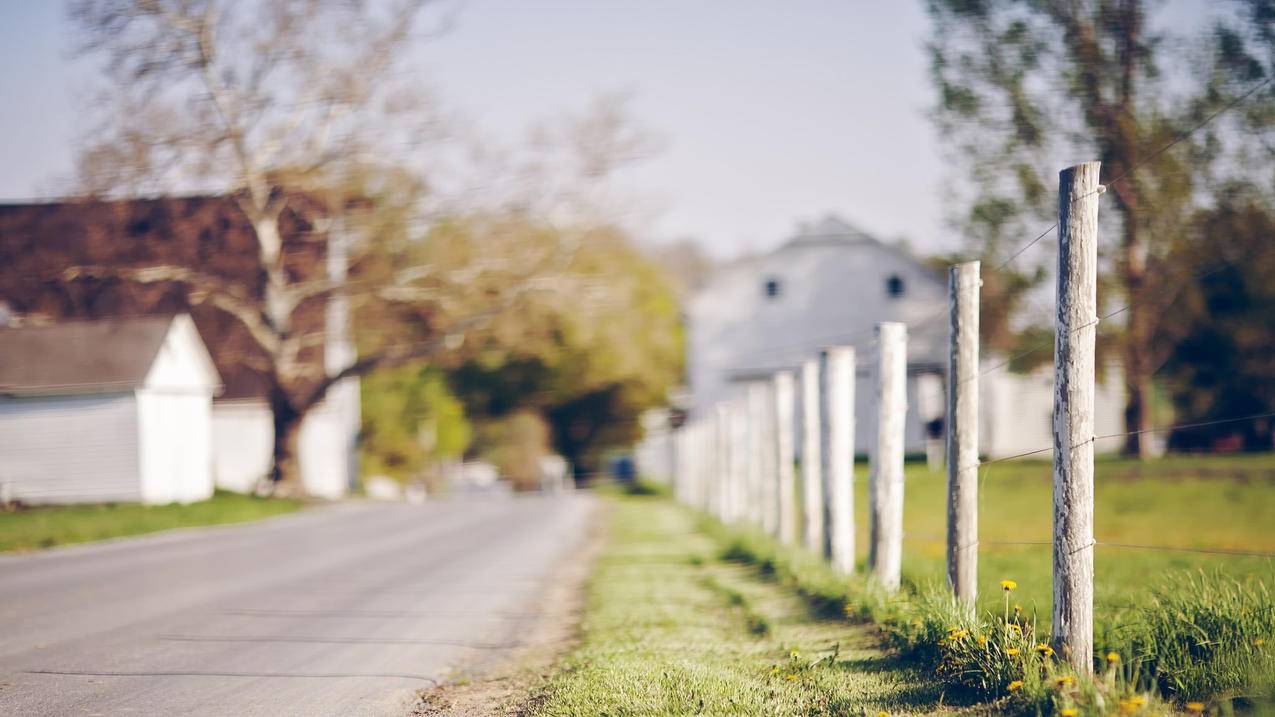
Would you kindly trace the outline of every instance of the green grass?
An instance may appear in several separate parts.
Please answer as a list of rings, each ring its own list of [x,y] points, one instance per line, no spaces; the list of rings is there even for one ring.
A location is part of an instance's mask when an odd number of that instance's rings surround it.
[[[664,499],[613,495],[612,536],[588,584],[582,643],[563,668],[537,691],[525,713],[542,717],[553,715],[674,715],[707,714],[776,715],[851,714],[930,714],[947,711],[939,684],[932,677],[902,665],[881,647],[874,627],[818,616],[792,591],[758,576],[753,569],[719,559],[721,543],[698,529],[694,515]]]
[[[1120,460],[1099,461],[1096,468],[1095,533],[1099,542],[1112,543],[1275,552],[1275,456],[1268,454],[1236,457],[1171,458],[1143,463]],[[1002,598],[998,585],[1001,579],[1013,579],[1020,585],[1014,600],[1047,621],[1051,611],[1051,467],[1047,461],[1015,461],[985,466],[980,474],[980,515],[979,588],[981,609],[999,610]],[[1154,551],[1098,545],[1095,555],[1095,603],[1100,620],[1112,625],[1123,612],[1134,607],[1130,595],[1156,582],[1160,576],[1186,570],[1237,577],[1260,576],[1270,583],[1275,577],[1275,560],[1269,558]],[[904,578],[917,585],[944,581],[946,513],[945,473],[928,471],[923,465],[908,465],[905,492]],[[862,567],[867,547],[867,465],[856,465],[857,545]],[[1034,541],[1044,545],[1010,546],[995,543]]]
[[[1078,706],[1081,714],[1105,714],[1118,698],[1146,698],[1142,712],[1158,709],[1153,699],[1158,692],[1173,701],[1204,700],[1223,710],[1263,702],[1275,686],[1275,607],[1270,594],[1274,572],[1270,558],[1152,551],[1100,546],[1096,554],[1096,614],[1099,655],[1115,650],[1120,661],[1093,682],[1083,681],[1065,694],[1047,683],[1065,674],[1060,665],[1034,663],[997,653],[1005,648],[1004,594],[997,583],[1008,578],[1018,582],[1011,599],[1025,607],[1020,625],[1047,638],[1050,610],[1050,546],[1002,546],[994,542],[1048,541],[1051,510],[1050,466],[1046,463],[1006,463],[987,467],[981,481],[980,620],[972,621],[953,608],[943,579],[944,475],[910,465],[906,482],[905,590],[897,596],[885,596],[865,581],[840,579],[817,557],[796,549],[781,548],[755,530],[714,528],[728,544],[727,555],[800,592],[811,605],[830,615],[841,609],[877,622],[912,661],[932,667],[953,686],[986,695],[1004,694],[1009,681],[1028,678],[1017,704],[1028,712]],[[1173,459],[1143,464],[1115,460],[1098,463],[1096,533],[1099,541],[1155,545],[1259,551],[1275,550],[1275,462],[1270,455],[1217,459]],[[860,555],[866,550],[865,466],[858,466],[858,519]],[[968,630],[966,641],[956,646],[949,638],[952,625]],[[990,650],[969,641],[980,635],[990,639]],[[1030,654],[1032,639],[1025,639],[1019,653]]]
[[[110,504],[36,507],[0,513],[0,552],[29,550],[89,541],[148,533],[182,527],[244,522],[301,509],[303,503],[294,500],[261,498],[219,491],[209,500],[183,505],[146,506],[138,504]]]

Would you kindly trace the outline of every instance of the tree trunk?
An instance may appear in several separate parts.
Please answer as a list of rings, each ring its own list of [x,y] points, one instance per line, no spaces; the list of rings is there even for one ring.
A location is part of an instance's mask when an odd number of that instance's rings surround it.
[[[272,494],[291,496],[300,496],[304,494],[298,457],[297,442],[304,413],[296,409],[284,390],[279,387],[272,387],[270,395],[270,400],[274,430],[272,465],[270,476]]]

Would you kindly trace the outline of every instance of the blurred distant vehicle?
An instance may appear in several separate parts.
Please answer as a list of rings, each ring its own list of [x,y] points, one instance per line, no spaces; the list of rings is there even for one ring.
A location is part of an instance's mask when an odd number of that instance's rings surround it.
[[[364,490],[368,498],[375,500],[388,501],[397,501],[403,499],[403,493],[402,488],[397,480],[386,476],[372,476],[364,480]]]
[[[33,504],[105,502],[183,503],[207,499],[213,495],[212,450],[212,398],[221,388],[221,379],[190,316],[182,314],[174,316],[69,322],[51,325],[0,329],[0,492],[7,500]]]
[[[480,461],[466,461],[456,466],[453,470],[449,471],[449,487],[453,493],[462,494],[507,494],[512,492],[512,487],[507,481],[501,480],[498,467],[493,464]]]
[[[571,476],[570,464],[564,457],[555,454],[541,457],[539,462],[541,469],[541,488],[542,492],[558,493],[574,489],[574,482]]]

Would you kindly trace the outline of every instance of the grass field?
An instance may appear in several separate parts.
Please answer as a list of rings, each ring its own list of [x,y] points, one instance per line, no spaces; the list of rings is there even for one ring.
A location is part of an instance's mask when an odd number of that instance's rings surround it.
[[[533,696],[525,714],[541,716],[734,714],[743,715],[874,714],[945,714],[940,685],[931,677],[898,664],[880,650],[877,633],[870,626],[814,616],[792,591],[760,578],[752,568],[720,561],[720,544],[698,531],[692,513],[658,497],[616,498],[611,538],[589,583],[582,644],[566,665]]]
[[[302,507],[301,501],[261,498],[231,493],[218,492],[212,499],[185,505],[146,506],[138,504],[114,504],[38,507],[0,513],[0,552],[28,550],[147,533],[181,527],[243,522],[294,511]]]
[[[1113,618],[1130,605],[1129,595],[1152,584],[1169,571],[1196,570],[1239,577],[1259,576],[1275,586],[1275,560],[1268,558],[1162,551],[1106,546],[1100,543],[1275,552],[1275,457],[1269,454],[1218,458],[1171,458],[1145,463],[1116,460],[1096,463],[1096,511],[1095,598],[1098,617]],[[980,517],[979,589],[982,608],[1000,611],[1003,597],[997,585],[1001,579],[1013,579],[1020,585],[1014,599],[1030,612],[1034,607],[1047,623],[1051,608],[1051,467],[1047,461],[1016,461],[986,466],[980,474]],[[905,494],[904,576],[914,583],[945,580],[946,478],[943,472],[930,472],[922,465],[908,465]],[[856,465],[857,547],[861,562],[867,555],[867,465]],[[1043,542],[1033,546],[1006,546],[996,542]]]

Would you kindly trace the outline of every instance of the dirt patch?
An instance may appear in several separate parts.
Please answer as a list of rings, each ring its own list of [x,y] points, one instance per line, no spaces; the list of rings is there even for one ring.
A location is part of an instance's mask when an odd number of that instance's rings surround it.
[[[501,657],[467,663],[453,670],[453,677],[440,686],[421,690],[411,713],[412,717],[514,717],[525,714],[534,696],[535,688],[546,680],[560,659],[578,644],[580,636],[580,620],[585,603],[584,587],[595,561],[606,541],[611,507],[607,501],[599,501],[590,519],[584,542],[579,551],[564,559],[546,581],[546,587],[536,599],[538,619],[531,625],[519,648]]]

